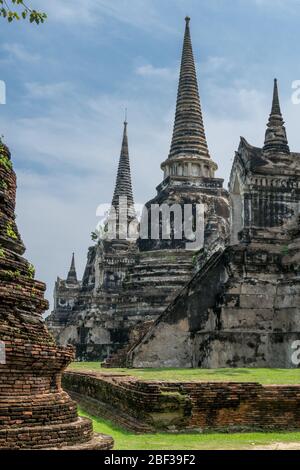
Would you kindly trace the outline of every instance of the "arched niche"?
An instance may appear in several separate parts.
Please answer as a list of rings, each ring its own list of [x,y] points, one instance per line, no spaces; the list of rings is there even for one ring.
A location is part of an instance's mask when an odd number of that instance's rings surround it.
[[[203,170],[203,176],[206,177],[210,177],[210,169],[208,165],[204,165]]]
[[[237,244],[239,241],[238,235],[240,231],[242,231],[244,227],[244,208],[243,197],[241,193],[241,187],[240,182],[238,177],[236,175],[232,192],[230,193],[231,207],[231,245]]]
[[[192,164],[192,176],[196,176],[194,177],[200,176],[200,168],[199,164]]]

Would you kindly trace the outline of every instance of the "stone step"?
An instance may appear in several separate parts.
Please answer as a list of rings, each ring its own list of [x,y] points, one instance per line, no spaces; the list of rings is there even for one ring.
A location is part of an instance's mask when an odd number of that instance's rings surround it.
[[[129,275],[131,279],[137,277],[146,276],[144,277],[161,276],[174,277],[191,275],[191,270],[177,269],[178,270],[163,269],[165,270],[158,269],[152,270],[135,271]]]
[[[143,267],[147,266],[145,267],[157,266],[159,261],[159,265],[167,267],[169,266],[173,266],[175,267],[179,265],[181,266],[185,266],[190,267],[188,266],[193,266],[193,264],[192,260],[180,260],[172,261],[161,259],[162,260],[155,259],[153,260],[143,260],[145,261],[139,260],[138,264],[134,266],[134,268]]]
[[[176,262],[180,261],[180,262],[184,261],[188,262],[188,261],[193,259],[195,252],[188,251],[184,250],[180,250],[176,252],[172,250],[163,251],[159,250],[160,251],[145,252],[141,252],[139,258],[140,263],[148,262],[146,263],[161,261],[169,263]]]
[[[185,277],[177,278],[168,277],[170,278],[154,278],[146,279],[148,278],[138,279],[132,280],[132,282],[127,284],[131,289],[134,288],[141,286],[145,286],[152,285],[154,289],[160,286],[161,286],[166,290],[177,286],[181,286],[183,287],[190,279],[189,275]]]

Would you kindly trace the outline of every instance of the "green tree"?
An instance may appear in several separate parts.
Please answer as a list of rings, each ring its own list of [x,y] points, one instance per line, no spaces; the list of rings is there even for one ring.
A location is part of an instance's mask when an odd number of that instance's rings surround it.
[[[30,7],[22,0],[0,0],[0,16],[1,16],[11,22],[15,20],[25,19],[23,20],[29,19],[30,23],[34,23],[39,24],[44,22],[47,17],[46,13],[38,11]]]

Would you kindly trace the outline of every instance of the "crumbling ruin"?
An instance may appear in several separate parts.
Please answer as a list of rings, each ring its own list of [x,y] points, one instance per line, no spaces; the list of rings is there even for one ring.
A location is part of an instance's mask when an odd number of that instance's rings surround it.
[[[77,358],[81,360],[103,360],[126,345],[133,328],[138,328],[134,337],[139,337],[139,328],[143,331],[145,322],[150,326],[167,307],[179,291],[193,277],[195,265],[195,248],[186,245],[188,241],[184,236],[179,241],[171,230],[169,240],[162,236],[162,229],[160,225],[158,236],[154,241],[149,230],[148,236],[142,237],[135,242],[127,240],[101,240],[93,247],[89,249],[87,265],[81,287],[79,283],[73,288],[65,281],[58,279],[55,290],[55,309],[47,320],[47,324],[59,343],[65,345],[70,343],[76,346]],[[186,24],[183,47],[174,128],[169,156],[162,164],[164,180],[157,188],[157,196],[146,204],[146,209],[156,204],[171,207],[176,204],[184,210],[184,206],[189,205],[194,209],[197,205],[202,204],[204,208],[204,218],[203,237],[206,248],[214,243],[224,246],[229,234],[229,204],[227,191],[223,189],[223,180],[214,176],[218,165],[210,158],[204,127],[190,33],[189,18],[186,18]],[[127,134],[127,122],[125,124],[118,174],[112,204],[112,208],[117,206],[117,197],[126,197],[130,206],[133,205]],[[128,221],[132,219],[132,214],[128,214]]]
[[[92,424],[89,419],[78,417],[76,404],[62,388],[61,383],[62,373],[74,357],[73,347],[62,348],[57,346],[53,338],[49,333],[42,318],[42,314],[49,305],[44,298],[45,284],[34,280],[34,268],[23,256],[25,250],[15,222],[16,177],[12,167],[11,156],[8,148],[1,141],[0,146],[0,449],[44,449],[89,450],[112,449],[113,439],[107,436],[94,434]]]
[[[295,348],[300,338],[300,269],[299,258],[300,214],[299,210],[300,194],[300,154],[290,152],[279,102],[277,81],[275,80],[272,107],[263,148],[253,147],[242,138],[234,161],[229,184],[232,211],[231,234],[231,245],[224,250],[220,249],[206,259],[202,252],[199,258],[198,271],[194,277],[156,322],[154,326],[130,352],[129,363],[135,367],[198,367],[209,368],[232,367],[279,367],[286,368],[299,367],[299,361],[294,359]]]
[[[171,210],[174,204],[183,209],[188,204],[194,208],[200,205],[204,208],[203,243],[201,250],[192,249],[185,236],[177,237],[173,221],[170,222],[170,237],[164,237],[161,217],[157,237],[142,236],[135,242],[128,240],[102,240],[89,250],[88,261],[82,284],[74,284],[74,300],[65,302],[66,292],[71,293],[66,281],[58,281],[54,295],[58,302],[47,322],[60,344],[73,343],[76,347],[78,360],[106,360],[108,366],[127,365],[137,367],[298,367],[293,358],[293,349],[300,338],[299,231],[300,171],[300,154],[290,152],[280,107],[277,81],[275,81],[272,107],[263,148],[253,147],[242,138],[233,164],[228,193],[223,187],[223,180],[215,177],[217,166],[211,158],[205,134],[190,33],[190,19],[186,17],[186,22],[173,135],[169,156],[161,165],[165,177],[157,189],[157,196],[146,204],[146,218],[151,207],[165,205]],[[126,126],[125,127],[118,176],[112,207],[115,205],[115,195],[124,196],[133,203]]]

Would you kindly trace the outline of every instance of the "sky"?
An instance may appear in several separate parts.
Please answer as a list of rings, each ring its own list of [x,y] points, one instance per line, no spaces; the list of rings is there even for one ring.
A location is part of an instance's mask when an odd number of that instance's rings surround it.
[[[83,273],[88,247],[92,244],[90,235],[97,225],[96,209],[98,205],[111,202],[120,151],[125,108],[128,109],[128,132],[135,202],[143,203],[155,196],[157,186],[162,180],[161,162],[166,159],[170,145],[175,109],[180,60],[186,15],[191,17],[191,34],[197,68],[203,115],[211,156],[219,165],[217,176],[224,178],[226,188],[234,155],[242,135],[253,145],[262,146],[266,124],[271,106],[273,79],[278,77],[282,107],[291,149],[300,152],[300,106],[292,103],[292,82],[300,79],[299,45],[300,41],[300,0],[50,0],[27,0],[33,7],[47,12],[49,20],[43,25],[37,26],[22,22],[8,25],[2,19],[0,25],[0,80],[5,81],[7,90],[6,105],[0,105],[0,131],[11,150],[18,179],[17,208],[17,223],[27,248],[26,257],[36,266],[37,278],[47,283],[46,296],[51,303],[56,276],[65,278],[74,250],[79,278]]]

